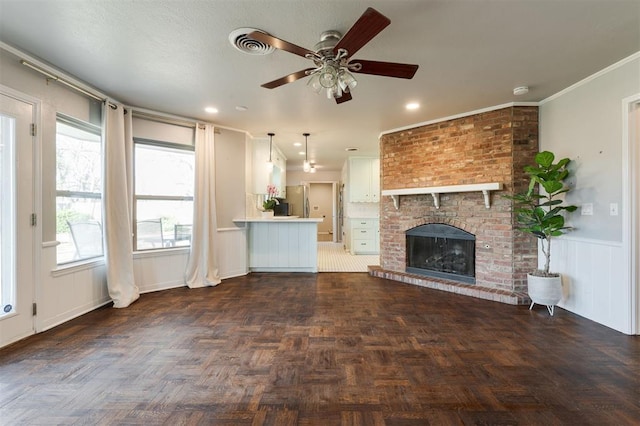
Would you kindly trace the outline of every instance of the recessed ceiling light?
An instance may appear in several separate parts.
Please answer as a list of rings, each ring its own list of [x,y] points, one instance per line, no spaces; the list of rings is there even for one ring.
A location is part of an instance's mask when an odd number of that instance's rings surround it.
[[[299,154],[300,155],[304,155],[307,154],[303,151],[300,151]]]
[[[293,145],[297,147],[301,146],[302,144],[299,142],[295,142]]]
[[[219,112],[217,108],[213,107],[206,107],[205,110],[205,112],[214,114]]]
[[[416,102],[412,102],[407,104],[406,104],[405,108],[408,110],[415,110],[419,108],[420,106],[420,104]]]
[[[234,108],[238,111],[242,111],[243,112],[248,110],[248,107],[244,106],[237,106]]]

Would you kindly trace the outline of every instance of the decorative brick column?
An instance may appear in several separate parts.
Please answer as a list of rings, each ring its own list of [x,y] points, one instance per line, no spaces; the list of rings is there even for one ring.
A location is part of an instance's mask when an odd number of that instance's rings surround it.
[[[476,235],[476,285],[472,286],[428,278],[423,280],[437,283],[433,287],[484,298],[511,303],[526,303],[526,273],[537,267],[537,246],[534,238],[516,231],[512,203],[501,195],[518,193],[529,183],[522,169],[525,164],[531,164],[538,149],[538,107],[513,106],[502,109],[428,125],[383,136],[380,143],[381,159],[381,185],[383,190],[497,182],[504,184],[503,190],[492,192],[490,209],[485,208],[483,196],[481,192],[441,194],[440,208],[436,210],[431,195],[402,195],[398,211],[389,197],[382,197],[380,219],[381,267],[371,269],[374,275],[404,277],[401,281],[413,281],[420,277],[405,273],[406,261],[405,230],[428,223],[442,223],[452,225]],[[512,298],[485,296],[483,292],[488,294],[513,295]]]

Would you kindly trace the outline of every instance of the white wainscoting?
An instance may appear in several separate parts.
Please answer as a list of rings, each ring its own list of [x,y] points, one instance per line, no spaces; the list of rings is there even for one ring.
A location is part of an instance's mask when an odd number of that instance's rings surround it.
[[[134,271],[135,279],[141,293],[149,292],[178,287],[186,285],[184,277],[189,255],[189,248],[181,249],[143,252],[135,253],[134,258]],[[248,271],[247,266],[247,253],[246,230],[242,228],[218,228],[218,249],[219,273],[222,280],[236,276],[246,275]]]
[[[106,282],[106,273],[104,262],[100,260],[68,268],[52,270],[45,266],[38,294],[38,311],[36,317],[36,332],[42,332],[93,310],[111,301],[108,292]],[[56,245],[50,246],[43,244],[42,255],[42,265],[56,265]]]
[[[552,240],[552,258],[550,268],[553,272],[561,273],[563,278],[563,300],[557,305],[567,310],[616,330],[628,334],[632,332],[631,325],[630,284],[625,273],[625,261],[622,243],[565,237]],[[539,258],[543,262],[543,256],[540,251]]]
[[[308,272],[317,273],[317,230],[319,220],[306,219],[306,222],[289,220],[255,221],[249,223],[249,267],[251,271],[262,272]]]
[[[139,289],[140,293],[145,293],[178,287],[185,286],[185,271],[189,253],[189,248],[179,249],[139,252],[134,254],[134,276],[135,282]]]
[[[245,275],[248,273],[247,228],[243,227],[235,228],[218,228],[218,243],[219,249],[218,254],[220,273],[222,279]]]

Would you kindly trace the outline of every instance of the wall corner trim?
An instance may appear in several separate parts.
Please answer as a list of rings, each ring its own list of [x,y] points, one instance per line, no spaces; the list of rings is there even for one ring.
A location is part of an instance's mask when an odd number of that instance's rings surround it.
[[[401,127],[383,131],[378,135],[378,139],[385,135],[429,125],[456,119],[477,115],[483,113],[502,109],[510,107],[527,106],[539,106],[539,102],[511,102],[509,103],[501,104],[453,115],[434,119],[422,122],[416,123]]]
[[[608,73],[627,64],[628,63],[640,58],[640,51],[635,53],[603,69],[591,75],[556,93],[540,101],[539,104],[540,106],[545,104],[564,95],[598,78],[599,77]]]

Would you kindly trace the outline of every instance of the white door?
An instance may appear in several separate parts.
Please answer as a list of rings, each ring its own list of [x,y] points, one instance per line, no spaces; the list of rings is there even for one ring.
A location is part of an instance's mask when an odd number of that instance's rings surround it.
[[[631,200],[635,200],[635,205],[630,206],[631,227],[630,232],[630,242],[629,247],[631,258],[631,280],[630,284],[631,288],[631,296],[635,292],[636,299],[635,306],[632,306],[632,317],[635,316],[635,322],[632,322],[631,329],[631,334],[640,335],[640,182],[640,101],[637,94],[635,100],[629,109],[629,148],[631,160],[630,165],[629,181],[631,186]]]
[[[6,94],[0,92],[0,285],[0,347],[34,333],[34,325],[33,306],[35,294],[34,247],[34,229],[31,224],[34,198],[33,179],[33,138],[31,127],[34,120],[34,106]]]

